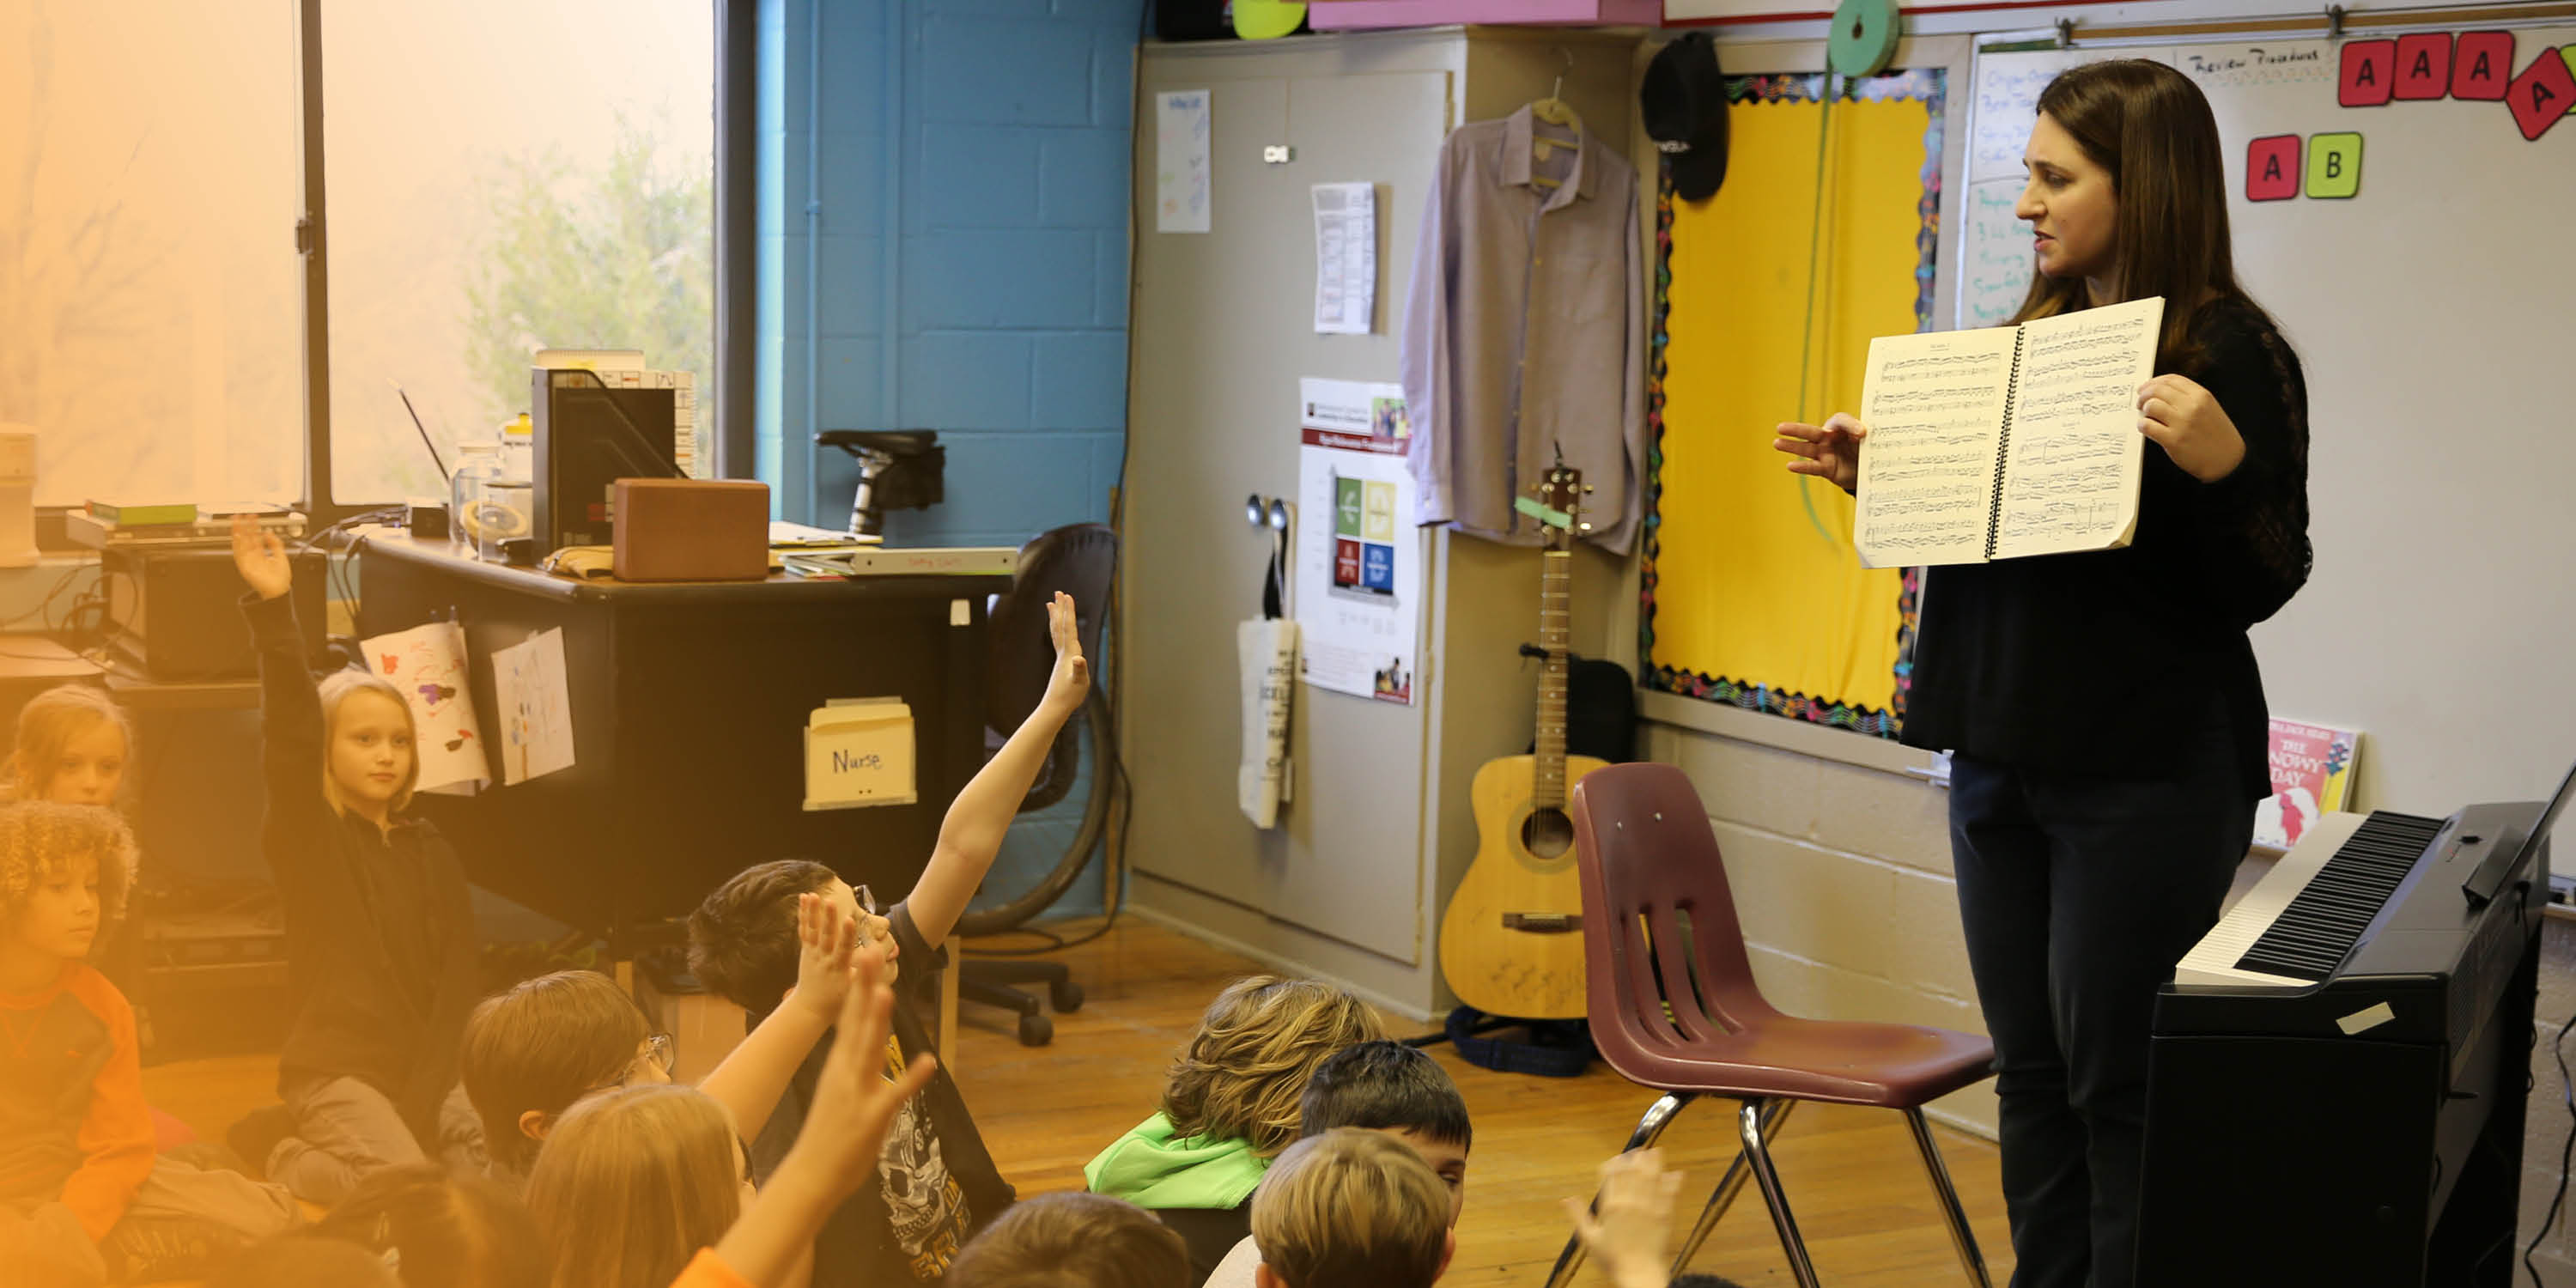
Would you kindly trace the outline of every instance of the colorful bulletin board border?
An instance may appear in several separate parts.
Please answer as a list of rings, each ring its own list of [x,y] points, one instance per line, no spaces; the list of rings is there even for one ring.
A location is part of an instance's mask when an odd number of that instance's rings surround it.
[[[1907,706],[1922,570],[1910,567],[1901,574],[1900,625],[1891,709],[1883,711],[1847,703],[1829,703],[1766,685],[1654,665],[1665,394],[1674,193],[1668,160],[1661,168],[1656,209],[1656,262],[1650,359],[1648,476],[1641,576],[1639,670],[1644,688],[1841,728],[1892,741],[1898,736]],[[1915,314],[1918,332],[1931,329],[1939,224],[1944,88],[1941,69],[1913,69],[1858,81],[1837,81],[1837,101],[1922,100],[1928,109],[1917,249]],[[1822,101],[1826,76],[1817,74],[1739,77],[1728,80],[1729,102],[1784,103]]]

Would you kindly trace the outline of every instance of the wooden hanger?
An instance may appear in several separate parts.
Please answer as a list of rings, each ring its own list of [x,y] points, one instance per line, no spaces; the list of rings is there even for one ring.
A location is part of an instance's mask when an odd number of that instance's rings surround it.
[[[1580,118],[1561,97],[1563,76],[1559,74],[1550,95],[1531,104],[1531,111],[1535,120],[1566,129],[1576,136],[1573,141],[1562,142],[1533,133],[1533,152],[1535,160],[1544,161],[1558,148],[1572,149],[1579,147],[1582,124]],[[1533,173],[1532,182],[1540,187],[1553,188],[1561,186],[1561,180]],[[1570,51],[1563,51],[1569,67],[1573,64]]]

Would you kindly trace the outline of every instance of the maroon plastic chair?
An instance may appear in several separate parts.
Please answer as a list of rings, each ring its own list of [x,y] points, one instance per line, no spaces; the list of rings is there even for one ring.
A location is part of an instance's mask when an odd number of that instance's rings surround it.
[[[1993,1046],[1981,1036],[1913,1025],[1808,1019],[1783,1014],[1764,999],[1753,979],[1724,867],[1704,807],[1685,775],[1672,765],[1637,763],[1599,768],[1577,784],[1571,806],[1582,895],[1590,1031],[1605,1061],[1629,1080],[1664,1093],[1641,1119],[1625,1149],[1651,1146],[1686,1105],[1703,1095],[1739,1099],[1741,1148],[1676,1258],[1672,1272],[1681,1273],[1739,1192],[1748,1171],[1758,1183],[1796,1280],[1806,1288],[1818,1282],[1768,1150],[1792,1108],[1800,1100],[1894,1108],[1906,1116],[1968,1278],[1980,1288],[1990,1288],[1986,1268],[1920,1106],[1989,1076]],[[1553,1288],[1569,1283],[1583,1256],[1579,1240],[1570,1240],[1547,1283]]]

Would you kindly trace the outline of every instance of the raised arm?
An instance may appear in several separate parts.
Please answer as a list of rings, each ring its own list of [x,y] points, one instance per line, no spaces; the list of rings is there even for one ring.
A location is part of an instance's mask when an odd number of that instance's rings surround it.
[[[321,791],[325,752],[324,725],[318,694],[307,662],[291,596],[292,566],[277,535],[260,530],[246,517],[236,517],[231,534],[234,562],[251,591],[243,606],[255,642],[261,679],[263,761],[270,831],[299,828],[324,808]],[[302,852],[303,846],[273,848]],[[274,853],[272,863],[287,855]]]
[[[931,859],[905,902],[926,947],[934,950],[944,942],[995,859],[1010,824],[1062,726],[1082,705],[1090,691],[1089,669],[1077,635],[1075,605],[1070,596],[1059,592],[1048,606],[1049,624],[1056,650],[1056,663],[1040,705],[955,799],[947,813]]]
[[[734,1276],[759,1288],[777,1288],[788,1283],[830,1213],[873,1176],[890,1122],[900,1106],[927,1083],[935,1066],[929,1055],[918,1057],[899,1079],[885,1078],[883,1061],[895,998],[881,980],[881,960],[873,955],[860,956],[856,982],[841,1001],[835,1020],[840,1035],[823,1067],[809,1116],[796,1142],[767,1185],[709,1255]]]
[[[757,1139],[791,1078],[838,1015],[851,986],[857,925],[850,913],[823,896],[811,893],[798,896],[798,926],[801,949],[797,985],[792,995],[777,1007],[702,1080],[699,1089],[728,1108],[738,1134],[745,1140]]]

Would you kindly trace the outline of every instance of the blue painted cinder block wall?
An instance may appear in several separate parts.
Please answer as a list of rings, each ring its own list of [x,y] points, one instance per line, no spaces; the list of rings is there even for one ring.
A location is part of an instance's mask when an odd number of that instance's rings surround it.
[[[836,527],[845,522],[856,473],[840,452],[816,455],[810,441],[818,429],[936,429],[947,452],[943,505],[887,516],[888,541],[904,545],[1014,545],[1060,524],[1106,520],[1124,446],[1132,84],[1142,0],[764,0],[759,36],[757,474],[771,484],[777,517]],[[1001,898],[1027,888],[1064,852],[1082,796],[1020,821],[986,888]],[[1096,866],[1057,911],[1097,912],[1102,894]]]

